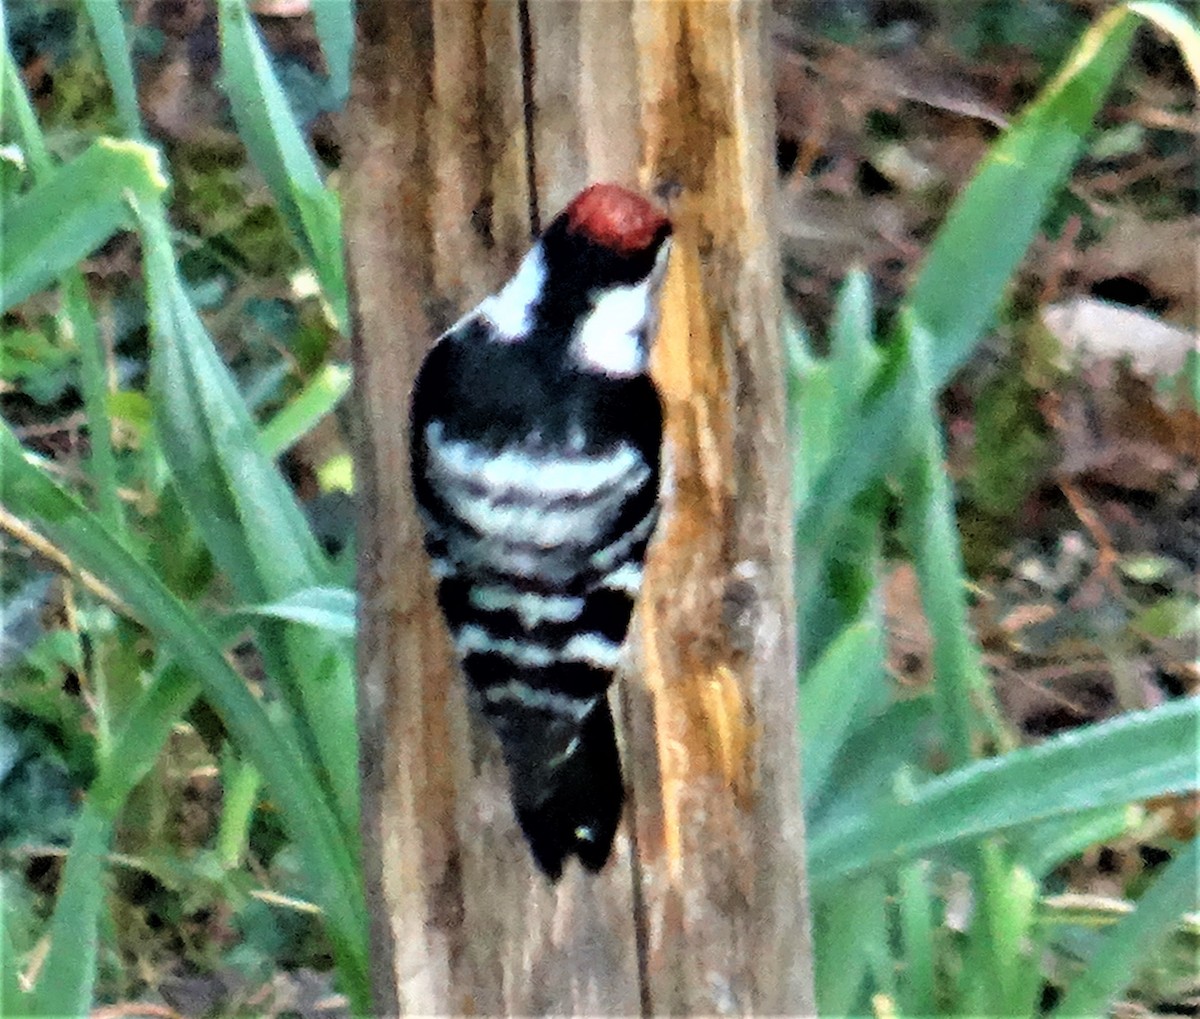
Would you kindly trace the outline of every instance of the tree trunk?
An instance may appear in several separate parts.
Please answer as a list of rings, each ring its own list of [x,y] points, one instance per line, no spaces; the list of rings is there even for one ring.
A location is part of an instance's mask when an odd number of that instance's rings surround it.
[[[460,1014],[813,1013],[796,730],[790,487],[779,314],[769,53],[762,0],[608,0],[588,3],[359,0],[359,53],[345,162],[348,248],[356,293],[361,515],[360,701],[363,766],[365,872],[372,913],[375,1005],[379,1013]],[[616,180],[663,197],[677,230],[653,366],[667,408],[670,481],[633,636],[632,667],[614,692],[631,803],[609,867],[595,878],[572,866],[555,888],[535,871],[511,814],[502,762],[488,732],[469,716],[436,604],[407,480],[407,409],[410,383],[432,338],[510,273],[536,227],[594,180]]]

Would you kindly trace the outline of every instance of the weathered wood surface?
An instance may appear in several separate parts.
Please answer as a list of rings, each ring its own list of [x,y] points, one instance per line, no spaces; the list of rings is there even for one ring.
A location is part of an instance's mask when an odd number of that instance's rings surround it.
[[[461,1014],[812,1013],[810,958],[799,805],[788,456],[785,440],[777,251],[773,231],[773,150],[764,4],[754,0],[556,2],[359,0],[360,40],[345,159],[347,234],[356,299],[361,531],[360,708],[363,744],[365,868],[373,915],[376,1004],[380,1013]],[[406,416],[409,384],[432,337],[512,271],[539,211],[543,224],[583,185],[604,178],[665,195],[677,232],[653,368],[667,404],[673,470],[667,517],[654,546],[627,677],[614,694],[633,803],[608,868],[594,879],[573,866],[555,889],[534,871],[511,816],[499,754],[468,714],[433,596],[408,487]],[[535,58],[526,79],[521,56]]]

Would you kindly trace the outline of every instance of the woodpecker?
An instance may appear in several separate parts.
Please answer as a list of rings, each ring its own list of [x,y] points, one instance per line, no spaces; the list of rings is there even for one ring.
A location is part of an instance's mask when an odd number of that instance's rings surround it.
[[[499,739],[509,776],[514,811],[537,866],[554,882],[571,855],[595,873],[609,858],[625,796],[608,694],[642,580],[645,554],[659,515],[663,406],[647,369],[658,295],[671,244],[668,218],[638,193],[604,182],[585,189],[552,221],[499,292],[485,299],[437,340],[417,374],[411,406],[411,478],[442,607],[472,701]]]

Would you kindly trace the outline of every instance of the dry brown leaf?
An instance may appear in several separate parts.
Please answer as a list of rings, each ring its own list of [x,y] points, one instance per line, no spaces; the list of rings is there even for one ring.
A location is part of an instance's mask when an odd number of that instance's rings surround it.
[[[1084,280],[1093,280],[1124,275],[1151,281],[1156,292],[1169,299],[1180,321],[1191,323],[1197,319],[1197,281],[1200,276],[1200,216],[1158,221],[1146,220],[1135,208],[1122,208],[1115,213],[1114,220],[1103,239],[1078,256],[1074,267]]]

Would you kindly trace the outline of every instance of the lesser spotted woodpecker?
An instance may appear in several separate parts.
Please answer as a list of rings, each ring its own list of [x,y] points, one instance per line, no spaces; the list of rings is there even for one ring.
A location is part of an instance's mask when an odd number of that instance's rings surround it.
[[[608,694],[640,587],[646,550],[658,518],[663,416],[658,393],[647,372],[658,292],[670,250],[670,221],[646,199],[616,184],[595,184],[579,194],[540,236],[507,283],[442,335],[427,356],[415,383],[411,412],[413,485],[444,613],[473,702],[498,736],[508,771],[516,816],[538,866],[555,881],[572,854],[593,872],[602,868],[610,854],[625,795]]]

